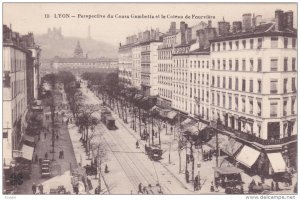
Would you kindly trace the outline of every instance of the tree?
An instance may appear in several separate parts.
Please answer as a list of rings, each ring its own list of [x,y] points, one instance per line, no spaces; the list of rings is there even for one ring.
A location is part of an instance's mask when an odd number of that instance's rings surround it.
[[[96,135],[98,136],[97,140],[93,140],[93,141],[91,144],[92,154],[94,159],[94,163],[96,163],[97,169],[98,174],[97,173],[95,179],[98,176],[98,182],[100,190],[101,192],[101,168],[102,164],[106,161],[107,157],[107,151],[106,146],[102,139],[102,135],[100,134]]]

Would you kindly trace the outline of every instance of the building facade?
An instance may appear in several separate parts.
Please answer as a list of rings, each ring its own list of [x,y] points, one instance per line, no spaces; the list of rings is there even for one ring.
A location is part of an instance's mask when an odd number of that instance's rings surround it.
[[[86,72],[93,72],[97,71],[102,72],[117,72],[118,70],[118,60],[116,59],[107,58],[103,57],[97,58],[88,58],[88,55],[84,56],[83,51],[81,47],[79,41],[74,49],[74,53],[73,57],[67,58],[62,58],[57,56],[51,60],[51,67],[53,70],[53,72],[64,71],[72,70],[73,73],[78,76],[83,73]]]

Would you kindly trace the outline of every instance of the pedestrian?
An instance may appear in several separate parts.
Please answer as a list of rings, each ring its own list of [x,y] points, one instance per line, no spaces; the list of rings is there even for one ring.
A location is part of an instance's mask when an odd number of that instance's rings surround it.
[[[42,193],[43,195],[43,185],[41,184],[40,183],[38,187],[41,195]]]
[[[272,180],[271,185],[271,191],[274,191],[274,182]]]
[[[64,159],[64,151],[62,149],[62,159]]]
[[[106,163],[105,168],[105,173],[106,173],[110,172],[108,171],[108,167]]]
[[[35,158],[35,163],[39,162],[38,161],[38,155],[36,153]]]
[[[198,190],[198,174],[195,178],[194,185],[194,191]]]
[[[137,139],[136,144],[136,148],[139,148],[139,143]]]
[[[279,185],[279,184],[276,180],[275,185],[275,191],[279,191],[280,190]]]
[[[46,151],[45,155],[45,159],[48,159],[48,153]]]
[[[186,180],[186,182],[189,183],[189,173],[187,169],[185,172]]]
[[[60,139],[59,138],[58,132],[56,135],[56,140]]]
[[[213,181],[211,181],[211,185],[210,190],[212,192],[214,192],[214,188]]]
[[[34,194],[36,194],[36,187],[35,183],[33,183],[32,188],[33,195]]]
[[[143,189],[143,194],[148,194],[148,192],[146,186],[144,186]]]
[[[48,132],[44,131],[44,139],[46,139],[47,133]]]
[[[142,184],[141,182],[138,186],[138,194],[141,193],[142,194],[143,193],[142,188]]]

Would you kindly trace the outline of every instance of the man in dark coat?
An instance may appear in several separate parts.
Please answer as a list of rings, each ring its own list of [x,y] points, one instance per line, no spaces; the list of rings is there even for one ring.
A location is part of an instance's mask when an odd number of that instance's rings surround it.
[[[32,188],[33,195],[34,194],[36,194],[36,187],[35,183],[33,183]]]
[[[38,187],[41,195],[42,193],[43,195],[43,185],[41,184],[40,183]]]

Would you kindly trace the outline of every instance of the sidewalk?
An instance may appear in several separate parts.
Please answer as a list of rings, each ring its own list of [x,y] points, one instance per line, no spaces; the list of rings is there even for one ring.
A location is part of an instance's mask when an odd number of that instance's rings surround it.
[[[54,149],[55,150],[54,157],[55,161],[52,161],[52,176],[49,178],[42,178],[41,176],[39,163],[33,163],[32,168],[31,179],[23,181],[25,182],[18,188],[17,194],[32,194],[31,188],[33,183],[37,184],[35,185],[42,184],[43,186],[43,190],[45,194],[49,194],[51,188],[56,189],[59,185],[63,185],[66,189],[67,192],[72,192],[72,188],[70,176],[70,164],[75,165],[76,163],[73,150],[67,128],[63,125],[59,124],[58,132],[59,136],[59,140],[55,140],[55,144]],[[40,141],[37,142],[33,155],[33,159],[35,162],[35,155],[38,155],[38,158],[45,158],[45,153],[48,152],[48,159],[52,160],[54,154],[49,152],[52,150],[52,132],[46,132],[46,138],[44,132],[40,132]],[[60,160],[58,157],[60,149],[64,151],[65,158]],[[43,126],[47,128],[51,121],[44,118],[44,122]],[[58,122],[62,121],[58,117]]]

